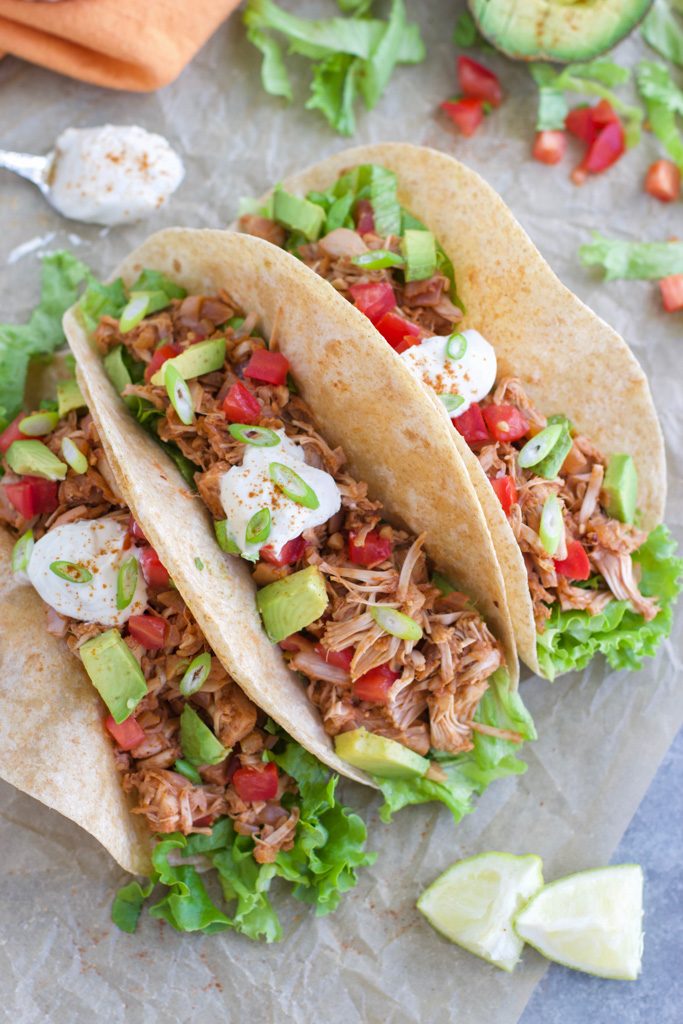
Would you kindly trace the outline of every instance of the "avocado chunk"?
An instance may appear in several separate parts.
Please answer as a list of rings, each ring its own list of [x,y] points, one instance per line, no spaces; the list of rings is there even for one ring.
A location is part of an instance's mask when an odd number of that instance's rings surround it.
[[[180,354],[166,361],[158,371],[152,376],[151,381],[152,385],[163,385],[165,380],[164,376],[167,366],[175,367],[183,379],[187,380],[198,377],[222,368],[225,358],[226,339],[222,336],[192,345]]]
[[[606,504],[606,509],[609,515],[625,523],[633,523],[636,511],[638,482],[636,469],[632,456],[625,454],[616,454],[611,457],[603,484],[603,494]]]
[[[273,203],[273,218],[291,231],[299,232],[310,241],[317,240],[325,219],[325,212],[323,208],[308,200],[293,195],[278,187],[274,194]]]
[[[335,750],[340,757],[349,763],[373,775],[386,778],[411,778],[424,776],[430,767],[430,761],[396,741],[368,732],[364,727],[343,733],[335,737]]]
[[[586,2],[573,2],[565,0],[469,0],[469,6],[480,31],[495,47],[514,59],[533,60],[546,60],[562,63],[587,60],[611,49],[637,25],[651,6],[653,0],[590,0]]]
[[[71,377],[71,379],[59,381],[57,387],[58,416],[62,419],[68,412],[85,407],[86,403],[76,379]]]
[[[214,765],[224,760],[230,752],[230,748],[225,748],[190,705],[186,704],[180,717],[180,735],[181,745],[184,757],[191,765]]]
[[[20,475],[29,475],[38,476],[50,480],[64,480],[69,466],[52,453],[48,447],[39,440],[18,440],[11,444],[6,455],[6,461],[11,470]]]
[[[121,723],[131,715],[137,705],[147,695],[147,687],[143,673],[135,657],[117,629],[113,628],[89,640],[80,647],[79,652],[87,673],[116,722]]]
[[[304,628],[321,617],[327,606],[328,600],[324,578],[316,566],[310,566],[264,587],[257,592],[257,604],[267,635],[274,644]]]

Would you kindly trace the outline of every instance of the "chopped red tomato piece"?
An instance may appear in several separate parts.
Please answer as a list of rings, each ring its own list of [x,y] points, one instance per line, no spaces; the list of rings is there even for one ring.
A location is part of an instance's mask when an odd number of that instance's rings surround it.
[[[147,649],[158,649],[164,647],[167,627],[167,621],[159,616],[151,614],[132,615],[128,621],[129,634]]]
[[[374,211],[371,202],[366,199],[360,199],[356,204],[355,212],[356,220],[356,230],[361,235],[375,231]]]
[[[504,476],[491,479],[492,486],[497,496],[506,515],[509,515],[512,505],[517,502],[517,490],[514,480],[509,476]]]
[[[491,438],[483,416],[482,411],[478,403],[473,403],[464,413],[459,416],[452,419],[453,425],[465,439],[469,445],[489,441]]]
[[[273,762],[257,766],[245,766],[237,768],[232,775],[232,783],[239,797],[246,802],[257,802],[273,800],[277,795],[279,781],[277,767]]]
[[[393,310],[384,315],[375,325],[378,331],[399,354],[414,345],[419,344],[422,334],[419,327]]]
[[[559,560],[554,560],[554,564],[556,572],[570,579],[579,581],[588,579],[591,573],[588,555],[580,542],[576,540],[569,540],[567,543],[567,555],[565,559]]]
[[[26,519],[30,519],[39,514],[49,514],[57,508],[58,500],[58,482],[34,476],[25,476],[16,482],[3,484],[6,496],[17,511]]]
[[[485,116],[484,105],[485,101],[480,99],[467,97],[462,99],[442,102],[440,107],[457,127],[464,136],[468,137],[473,135],[482,122]]]
[[[168,586],[170,577],[168,572],[161,562],[155,550],[151,547],[145,547],[140,554],[140,563],[145,581],[152,588],[160,589]]]
[[[243,383],[238,381],[231,386],[222,403],[222,410],[228,421],[253,425],[258,423],[262,410],[261,404],[255,395],[250,392]]]
[[[659,283],[664,309],[668,312],[677,312],[683,310],[683,274],[672,275],[660,280]]]
[[[128,531],[132,538],[136,540],[140,540],[146,542],[146,538],[143,533],[139,525],[132,515],[129,517]]]
[[[609,101],[605,99],[601,99],[591,110],[591,115],[593,123],[598,129],[601,127],[611,123],[620,123],[619,115],[615,111]]]
[[[352,530],[349,534],[348,547],[350,561],[354,564],[370,567],[376,566],[391,556],[392,550],[392,544],[389,539],[381,536],[378,532],[373,530],[368,532],[363,543],[356,543],[356,534]]]
[[[301,536],[288,541],[283,547],[277,556],[272,545],[263,546],[260,550],[260,557],[271,564],[277,567],[284,567],[295,563],[299,561],[303,555],[305,550],[305,541]]]
[[[528,421],[521,411],[515,406],[504,404],[500,405],[488,405],[482,409],[482,414],[489,432],[496,441],[509,442],[518,440],[525,436],[529,429]]]
[[[355,649],[353,646],[337,651],[328,650],[321,642],[315,646],[315,652],[329,664],[349,672]]]
[[[571,134],[590,145],[594,140],[597,135],[598,129],[593,117],[593,110],[590,106],[584,105],[573,109],[569,112],[565,120],[565,126]]]
[[[663,202],[672,202],[679,198],[681,186],[681,174],[676,164],[666,159],[662,159],[653,163],[649,168],[646,176],[644,188],[646,192]]]
[[[349,291],[357,308],[369,318],[373,323],[377,323],[385,314],[396,306],[396,300],[392,286],[388,281],[355,284],[350,287]]]
[[[19,424],[26,414],[22,412],[0,433],[0,452],[6,453],[13,441],[25,439],[26,435],[22,434],[19,428]]]
[[[149,382],[154,375],[167,360],[181,353],[181,348],[174,344],[168,343],[161,346],[155,350],[149,363],[145,368],[144,377],[145,381]]]
[[[497,75],[478,62],[462,54],[457,61],[457,75],[462,93],[467,97],[473,98],[487,102],[496,108],[501,104],[503,97],[503,92]]]
[[[615,119],[611,119],[604,122],[595,121],[595,111],[593,111],[594,123],[597,128],[597,133],[594,139],[589,145],[587,152],[581,163],[572,173],[572,180],[577,184],[581,184],[589,173],[594,174],[601,173],[614,164],[625,152],[625,136],[623,126],[620,120],[612,113]]]
[[[564,132],[559,130],[546,130],[537,132],[532,152],[534,159],[545,164],[552,165],[559,163],[562,159],[565,153],[567,145],[567,138]]]
[[[285,383],[289,369],[289,362],[282,353],[265,349],[255,349],[244,371],[244,375],[258,381],[277,386]]]
[[[388,692],[395,680],[399,678],[399,673],[392,670],[387,663],[373,669],[356,679],[353,685],[353,693],[357,699],[374,703],[387,703]]]
[[[105,719],[104,723],[106,728],[111,734],[119,748],[125,751],[129,751],[140,744],[145,738],[145,732],[137,721],[132,715],[120,723],[116,723],[112,715],[108,715]]]

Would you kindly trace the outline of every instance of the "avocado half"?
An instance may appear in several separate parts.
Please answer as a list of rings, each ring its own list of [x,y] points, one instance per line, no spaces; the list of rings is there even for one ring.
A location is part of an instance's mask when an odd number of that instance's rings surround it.
[[[612,48],[634,28],[652,6],[653,0],[468,0],[470,9],[481,33],[498,49],[513,59],[530,60],[545,60],[562,63],[588,60]]]

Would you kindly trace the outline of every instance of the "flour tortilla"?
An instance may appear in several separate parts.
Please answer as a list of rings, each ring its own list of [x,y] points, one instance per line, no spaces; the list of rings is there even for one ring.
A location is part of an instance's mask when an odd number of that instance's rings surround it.
[[[354,473],[369,484],[371,495],[384,501],[386,514],[415,533],[427,533],[426,548],[439,568],[472,598],[503,644],[513,687],[517,684],[518,672],[512,628],[505,602],[504,587],[491,538],[467,472],[449,441],[449,424],[415,387],[411,375],[377,335],[367,319],[292,256],[259,239],[226,231],[169,229],[153,235],[124,261],[117,271],[129,285],[144,267],[160,270],[192,292],[211,294],[224,287],[246,311],[255,312],[268,335],[276,328],[277,344],[290,362],[298,386],[330,445],[343,445]],[[135,423],[109,381],[75,307],[64,317],[65,332],[77,362],[79,379],[123,495],[193,613],[217,656],[248,696],[321,761],[350,778],[371,784],[368,777],[340,759],[299,679],[286,666],[279,649],[268,641],[255,605],[255,588],[245,562],[219,551],[209,515],[157,443]]]
[[[377,163],[397,173],[399,202],[433,232],[453,263],[458,291],[467,312],[461,326],[478,330],[496,348],[499,376],[519,376],[538,407],[547,415],[562,412],[607,455],[624,451],[634,457],[639,479],[639,505],[644,529],[651,529],[663,520],[666,492],[666,474],[663,438],[646,376],[625,341],[561,283],[502,200],[480,176],[456,160],[436,150],[402,143],[388,143],[347,149],[282,182],[284,188],[296,194],[327,189],[344,170],[363,163]],[[523,557],[502,508],[476,457],[456,429],[449,427],[450,439],[468,469],[492,535],[505,582],[507,599],[520,657],[537,673],[536,631]],[[448,418],[437,397],[424,387],[443,420]],[[402,361],[385,346],[395,366]]]

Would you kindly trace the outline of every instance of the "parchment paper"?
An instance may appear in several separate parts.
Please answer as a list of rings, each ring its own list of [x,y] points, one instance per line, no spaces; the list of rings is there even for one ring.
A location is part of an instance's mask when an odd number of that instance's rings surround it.
[[[611,675],[602,664],[552,685],[534,679],[521,682],[542,738],[527,750],[528,774],[493,786],[456,831],[444,809],[407,809],[388,828],[378,821],[378,799],[357,787],[346,786],[345,797],[368,815],[371,845],[381,857],[334,916],[316,921],[297,903],[281,901],[287,941],[276,947],[260,947],[233,935],[181,936],[145,917],[136,936],[119,934],[109,921],[110,897],[123,876],[94,840],[32,800],[0,784],[0,846],[5,876],[0,908],[0,1015],[16,1024],[50,1021],[73,1024],[101,1019],[117,1024],[235,1021],[354,1022],[514,1024],[546,964],[532,951],[511,978],[442,941],[413,910],[420,889],[456,858],[490,848],[542,854],[547,878],[608,860],[681,721],[680,672],[683,617],[679,614],[674,638],[642,673]],[[240,194],[258,194],[280,177],[349,143],[332,135],[314,113],[284,108],[260,92],[257,55],[246,44],[237,18],[219,32],[176,83],[155,96],[109,94],[9,60],[0,62],[0,136],[6,148],[40,152],[69,124],[138,123],[167,135],[183,154],[189,174],[171,207],[146,225],[109,231],[64,224],[26,183],[0,176],[2,319],[23,319],[37,297],[38,252],[71,245],[98,270],[110,267],[154,228],[175,223],[218,227],[231,221]],[[594,227],[637,240],[683,233],[681,207],[662,206],[642,194],[642,175],[657,151],[650,140],[609,173],[578,190],[566,180],[572,162],[550,169],[529,159],[534,99],[528,71],[491,57],[512,97],[471,141],[456,137],[434,112],[438,102],[455,92],[455,51],[450,39],[459,3],[408,4],[423,26],[429,57],[422,67],[399,71],[378,110],[360,118],[358,142],[404,139],[440,147],[471,164],[500,192],[563,280],[629,340],[650,377],[669,446],[669,525],[683,535],[683,458],[680,453],[683,364],[680,317],[661,315],[655,286],[633,283],[605,285],[578,264],[576,249]],[[631,40],[618,50],[619,59],[633,64],[646,50]],[[295,8],[303,14],[324,9],[298,0]]]

